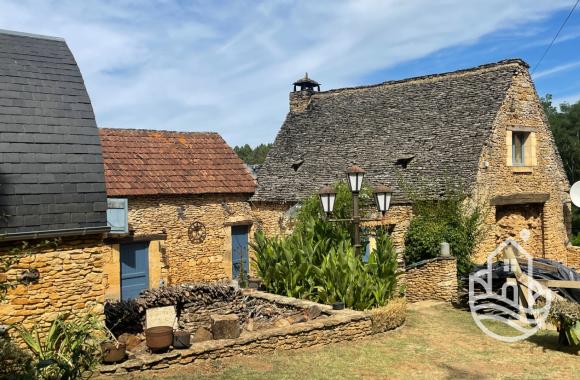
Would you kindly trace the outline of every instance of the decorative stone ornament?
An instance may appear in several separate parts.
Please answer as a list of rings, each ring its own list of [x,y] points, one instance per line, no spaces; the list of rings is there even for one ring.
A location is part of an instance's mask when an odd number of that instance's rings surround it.
[[[201,243],[205,240],[206,236],[206,229],[204,224],[198,221],[194,221],[189,227],[188,230],[188,234],[189,240],[193,243]]]
[[[355,164],[353,164],[347,171],[347,177],[350,190],[353,193],[359,193],[362,187],[362,183],[365,173],[363,169]]]
[[[332,213],[334,207],[334,203],[336,198],[336,191],[331,187],[327,185],[328,186],[324,186],[319,192],[319,195],[321,203],[323,210],[326,214],[328,214]]]

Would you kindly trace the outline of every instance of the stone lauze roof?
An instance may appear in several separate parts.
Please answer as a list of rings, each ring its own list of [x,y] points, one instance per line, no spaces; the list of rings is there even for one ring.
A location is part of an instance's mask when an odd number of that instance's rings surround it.
[[[0,31],[0,235],[45,231],[106,227],[106,199],[101,152],[98,133],[92,108],[81,74],[72,54],[64,40],[36,37],[29,37]]]
[[[190,132],[192,133],[148,130],[124,129],[100,129],[105,167],[105,173],[108,196],[117,196],[169,194],[247,193],[253,193],[255,189],[255,182],[247,168],[235,153],[217,133]]]
[[[314,92],[306,111],[289,113],[258,175],[258,187],[252,201],[292,202],[298,201],[318,190],[323,186],[345,178],[345,169],[354,162],[366,170],[368,182],[375,185],[388,185],[394,188],[394,203],[404,203],[408,201],[400,185],[404,184],[414,189],[422,187],[429,197],[440,197],[450,181],[459,180],[468,185],[474,182],[481,152],[491,131],[493,122],[509,87],[515,71],[528,67],[522,60],[512,60],[456,72],[389,82],[373,86]]]

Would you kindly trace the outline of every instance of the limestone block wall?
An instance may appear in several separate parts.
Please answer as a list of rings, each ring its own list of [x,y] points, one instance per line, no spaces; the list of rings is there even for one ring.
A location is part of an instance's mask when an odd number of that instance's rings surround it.
[[[19,274],[28,269],[38,269],[40,277],[37,283],[25,284],[19,284],[16,288],[9,290],[6,301],[0,304],[0,324],[22,323],[24,326],[31,327],[38,323],[40,329],[45,329],[58,313],[68,312],[83,313],[90,311],[101,314],[103,310],[104,295],[103,256],[108,254],[111,248],[103,243],[102,236],[91,238],[87,237],[74,239],[70,238],[64,239],[54,248],[53,246],[38,250],[32,250],[30,255],[26,256],[6,273],[9,280],[16,280]],[[0,255],[9,255],[11,247],[21,247],[21,242],[9,244],[4,242],[0,250]],[[36,242],[30,242],[32,246]]]
[[[457,265],[455,257],[439,257],[416,263],[407,267],[404,279],[406,286],[406,297],[408,302],[417,302],[427,300],[436,300],[450,302],[456,298],[458,286],[457,279]]]
[[[524,67],[514,68],[513,81],[494,123],[493,131],[480,159],[479,170],[474,195],[474,201],[486,205],[486,239],[480,244],[475,260],[480,263],[484,263],[487,255],[495,249],[507,233],[525,248],[543,233],[544,247],[529,247],[533,255],[557,260],[566,263],[568,259],[569,230],[565,222],[565,216],[571,212],[568,196],[569,185],[540,101],[528,72]],[[493,196],[526,193],[549,193],[549,198],[541,208],[541,215],[536,218],[529,218],[531,236],[520,234],[523,226],[521,220],[513,219],[514,224],[501,226],[496,223],[497,209],[489,204]],[[535,151],[526,167],[515,167],[507,165],[511,158],[509,132],[520,129],[534,134],[531,144]],[[511,222],[503,215],[500,222]],[[543,227],[537,224],[543,222]]]
[[[291,229],[288,223],[289,222],[285,215],[288,210],[295,204],[291,203],[256,202],[255,202],[251,203],[252,214],[258,225],[264,232],[268,236],[274,236],[288,233]]]
[[[164,259],[167,266],[161,265],[160,269],[166,269],[168,284],[199,281],[206,282],[231,278],[231,226],[237,224],[248,224],[250,240],[256,228],[247,195],[177,195],[175,196],[156,196],[130,197],[128,201],[129,209],[129,227],[136,237],[154,234],[166,234]],[[188,230],[191,224],[197,221],[205,226],[205,239],[199,243],[191,242],[188,235]]]
[[[569,246],[568,249],[568,261],[567,265],[572,268],[574,268],[578,271],[580,271],[580,247],[576,246]]]
[[[190,348],[183,350],[176,350],[161,354],[144,355],[119,364],[99,367],[101,374],[112,374],[117,375],[129,372],[149,372],[170,367],[177,367],[181,365],[198,364],[211,360],[246,355],[258,355],[264,353],[283,350],[293,350],[308,347],[318,347],[343,341],[348,341],[360,339],[378,332],[374,327],[370,313],[350,310],[332,310],[332,306],[319,304],[303,300],[260,292],[246,292],[247,296],[269,301],[275,304],[284,305],[305,309],[312,306],[317,306],[322,310],[323,316],[309,321],[285,326],[244,333],[239,338],[233,339],[210,340],[193,344]],[[404,323],[405,315],[398,315],[396,319],[400,323]],[[398,313],[404,313],[406,309],[402,308]],[[399,327],[394,324],[391,328]]]

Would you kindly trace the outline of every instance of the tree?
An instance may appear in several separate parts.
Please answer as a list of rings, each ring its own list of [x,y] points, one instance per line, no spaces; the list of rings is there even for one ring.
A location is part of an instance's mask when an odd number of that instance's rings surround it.
[[[246,164],[251,165],[258,165],[263,164],[272,144],[261,144],[253,148],[250,145],[246,144],[242,146],[235,146],[234,150],[238,155]]]
[[[552,95],[548,94],[541,100],[546,114],[559,152],[561,156],[568,180],[572,184],[580,180],[580,100],[574,104],[562,103],[559,111],[552,103]],[[573,244],[580,245],[580,211],[577,207],[573,207],[572,226],[573,233],[577,235],[573,240]]]

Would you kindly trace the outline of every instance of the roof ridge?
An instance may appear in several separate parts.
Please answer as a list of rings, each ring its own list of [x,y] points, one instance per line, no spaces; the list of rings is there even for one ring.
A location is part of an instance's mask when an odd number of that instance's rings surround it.
[[[429,74],[401,79],[390,80],[378,83],[366,85],[347,87],[342,87],[314,93],[314,96],[329,94],[349,90],[357,90],[361,89],[374,88],[382,86],[401,84],[405,83],[430,79],[435,79],[470,73],[480,71],[485,71],[503,66],[507,66],[516,64],[524,67],[527,69],[531,66],[521,58],[511,58],[509,59],[501,60],[499,61],[480,65],[473,67],[440,73]]]
[[[189,135],[198,134],[209,134],[221,136],[218,132],[210,131],[182,131],[164,130],[156,129],[134,128],[113,128],[99,127],[99,130],[108,131],[113,131],[130,132],[128,131],[137,132],[151,132],[155,133],[174,134],[191,134]]]
[[[0,29],[0,34],[12,35],[15,36],[32,38],[39,39],[58,41],[65,42],[65,39],[61,37],[43,35],[31,33],[15,31],[3,29]]]

